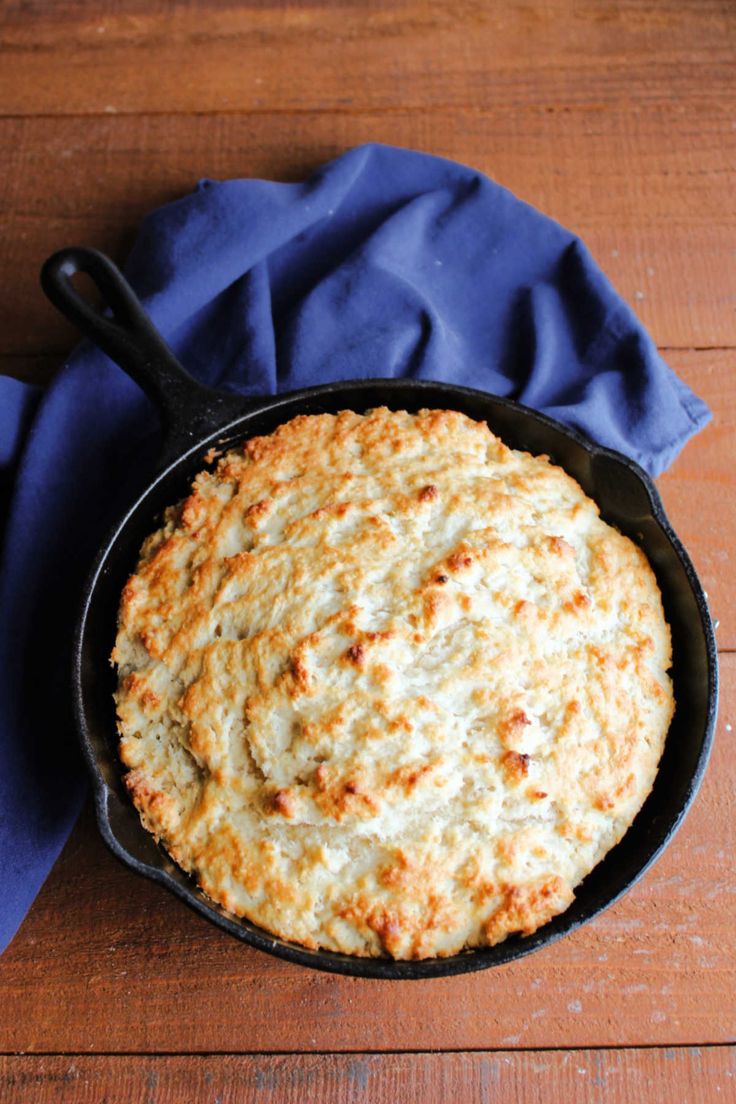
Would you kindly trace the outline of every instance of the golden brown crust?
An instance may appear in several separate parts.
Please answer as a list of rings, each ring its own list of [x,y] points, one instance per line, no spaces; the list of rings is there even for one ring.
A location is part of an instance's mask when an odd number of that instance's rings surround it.
[[[550,462],[510,450],[484,426],[454,411],[391,412],[381,409],[365,414],[302,416],[220,458],[143,546],[140,563],[123,591],[114,660],[119,674],[117,705],[127,785],[144,823],[213,899],[286,939],[354,954],[422,958],[496,942],[515,932],[530,933],[569,905],[574,887],[624,833],[651,788],[672,711],[669,634],[653,574],[639,548],[603,522],[575,482]]]

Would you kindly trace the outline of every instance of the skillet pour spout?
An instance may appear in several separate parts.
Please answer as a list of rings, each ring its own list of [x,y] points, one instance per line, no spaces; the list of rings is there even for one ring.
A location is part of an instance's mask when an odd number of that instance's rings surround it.
[[[78,246],[55,254],[43,266],[41,283],[50,300],[144,389],[160,410],[165,444],[157,473],[104,540],[81,596],[72,671],[76,725],[92,781],[99,829],[112,852],[129,867],[163,885],[208,920],[245,943],[301,965],[336,973],[387,979],[431,978],[477,970],[512,961],[551,943],[596,916],[631,888],[674,836],[698,790],[710,753],[717,711],[718,679],[715,637],[705,596],[689,557],[669,523],[652,480],[630,459],[590,442],[576,432],[513,401],[473,389],[424,380],[373,379],[330,384],[252,402],[202,386],[188,375],[153,325],[124,277],[105,255]],[[123,784],[117,748],[113,674],[107,661],[114,642],[120,593],[136,563],[140,547],[164,509],[187,495],[194,476],[206,466],[205,455],[213,445],[226,450],[255,435],[267,434],[297,414],[336,413],[347,408],[360,413],[382,404],[392,409],[450,408],[484,422],[512,448],[550,455],[599,505],[602,517],[641,546],[656,575],[673,641],[672,677],[677,705],[653,790],[626,835],[579,885],[572,905],[529,937],[512,937],[492,947],[441,958],[412,961],[361,958],[325,951],[313,951],[277,938],[247,921],[232,916],[208,899],[143,828]],[[74,273],[90,275],[103,299],[103,310],[92,307],[71,283]]]

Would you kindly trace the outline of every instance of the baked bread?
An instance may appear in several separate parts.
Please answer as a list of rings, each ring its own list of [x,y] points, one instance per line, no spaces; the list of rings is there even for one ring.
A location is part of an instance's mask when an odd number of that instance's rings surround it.
[[[496,943],[514,932],[530,933],[571,904],[574,888],[627,830],[651,788],[674,707],[670,678],[671,640],[654,574],[640,549],[607,523],[576,482],[546,458],[510,450],[484,425],[453,410],[301,416],[227,454],[195,479],[190,497],[166,513],[164,525],[145,542],[138,567],[123,591],[114,659],[120,677],[116,699],[127,786],[144,824],[213,900],[286,940],[355,955],[425,958]]]

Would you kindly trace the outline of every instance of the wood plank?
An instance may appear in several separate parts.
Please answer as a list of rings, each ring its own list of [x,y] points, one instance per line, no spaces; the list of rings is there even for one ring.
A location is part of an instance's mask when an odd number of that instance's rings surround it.
[[[395,1104],[399,1101],[420,1101],[424,1104],[445,1104],[449,1101],[484,1104],[497,1100],[511,1100],[518,1104],[628,1104],[635,1100],[645,1104],[672,1101],[706,1104],[735,1099],[736,1047],[638,1049],[387,1055],[365,1054],[288,1056],[284,1055],[175,1057],[84,1057],[0,1057],[0,1091],[9,1104],[97,1104],[105,1100],[125,1101],[145,1100],[151,1104],[174,1104],[187,1099],[215,1104],[303,1104],[307,1100],[338,1104],[369,1100],[374,1104]]]
[[[63,361],[61,354],[48,353],[50,354],[10,355],[0,355],[0,376],[9,376],[23,381],[41,386],[47,385],[53,378],[62,365]]]
[[[0,25],[4,61],[0,74],[0,102],[9,114],[40,114],[171,111],[188,113],[273,110],[300,112],[395,108],[424,111],[444,107],[516,109],[519,105],[572,106],[705,101],[714,108],[732,88],[736,14],[730,0],[662,0],[658,4],[561,0],[487,5],[458,0],[451,7],[439,0],[404,0],[400,3],[292,2],[288,4],[211,2],[147,3],[143,0],[106,0],[91,7],[82,1],[48,4],[41,0],[11,0],[3,5]]]
[[[736,651],[736,476],[732,456],[732,444],[736,430],[736,351],[685,351],[665,350],[662,354],[677,374],[708,402],[714,416],[707,428],[691,440],[675,463],[658,481],[665,508],[672,524],[691,556],[708,596],[712,615],[718,623],[717,636],[719,649]]]
[[[661,345],[671,347],[736,346],[736,265],[736,213],[730,199],[736,190],[736,133],[729,114],[678,102],[602,113],[581,108],[559,113],[537,109],[372,113],[304,118],[296,114],[235,115],[214,118],[167,116],[0,120],[0,280],[5,291],[0,353],[45,353],[69,347],[73,332],[44,301],[36,283],[41,262],[53,249],[84,240],[122,258],[144,213],[191,190],[200,176],[219,178],[250,176],[294,180],[353,145],[375,140],[431,151],[475,166],[583,237],[603,268]]]
[[[700,794],[681,831],[661,859],[623,900],[578,932],[520,962],[476,974],[435,981],[389,983],[320,974],[253,951],[211,927],[160,888],[134,875],[108,855],[87,816],[82,820],[15,941],[0,960],[0,1052],[112,1052],[235,1053],[264,1051],[477,1049],[726,1043],[736,1039],[736,924],[732,905],[736,888],[736,758],[733,747],[736,718],[736,655],[722,656],[723,694],[715,751]]]

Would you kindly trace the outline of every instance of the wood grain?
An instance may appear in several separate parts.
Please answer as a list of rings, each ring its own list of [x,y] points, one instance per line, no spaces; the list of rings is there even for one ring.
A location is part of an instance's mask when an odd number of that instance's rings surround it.
[[[305,1104],[306,1100],[329,1104],[420,1102],[424,1104],[488,1104],[501,1099],[523,1104],[629,1104],[633,1102],[685,1101],[689,1104],[714,1104],[735,1099],[736,1047],[691,1047],[656,1050],[592,1050],[396,1055],[371,1054],[172,1057],[0,1057],[0,1093],[9,1104],[97,1104],[101,1101],[144,1101],[148,1104],[179,1104],[184,1100],[207,1104]]]
[[[675,463],[657,482],[670,521],[692,557],[704,588],[708,594],[710,608],[717,625],[718,646],[722,650],[736,650],[736,483],[731,444],[736,434],[736,353],[731,350],[697,352],[666,350],[662,354],[678,375],[707,401],[713,413],[713,421],[690,442]]]
[[[585,928],[523,961],[473,975],[423,982],[382,982],[326,975],[297,967],[247,948],[213,928],[164,891],[123,868],[105,851],[88,814],[81,822],[13,944],[0,960],[0,1008],[13,1011],[0,1017],[0,1052],[213,1052],[476,1049],[733,1042],[736,1038],[736,932],[732,918],[736,879],[736,761],[733,728],[736,723],[736,655],[723,656],[723,695],[716,747],[701,792],[680,833],[656,865],[625,898]]]
[[[736,95],[727,114],[687,102],[599,112],[582,106],[563,112],[533,108],[381,113],[357,112],[348,116],[313,115],[307,122],[296,114],[115,117],[84,119],[0,119],[0,281],[4,288],[0,352],[37,354],[66,349],[72,342],[72,331],[45,302],[38,289],[38,269],[48,253],[64,245],[87,241],[122,258],[145,212],[190,191],[200,177],[260,176],[294,181],[351,146],[372,140],[427,150],[474,165],[583,237],[602,267],[662,347],[736,346],[736,208],[726,198],[736,192]]]
[[[441,0],[275,3],[198,0],[188,3],[105,0],[92,6],[81,1],[49,4],[44,0],[5,0],[0,23],[4,59],[0,75],[0,103],[11,114],[145,113],[162,109],[186,113],[278,111],[302,114],[402,108],[425,113],[449,106],[467,109],[540,105],[612,107],[690,101],[716,107],[734,90],[732,69],[736,12],[729,0],[662,0],[655,5],[628,0],[614,4],[590,0],[539,0],[533,5],[513,1],[498,5],[459,0],[449,6]]]

